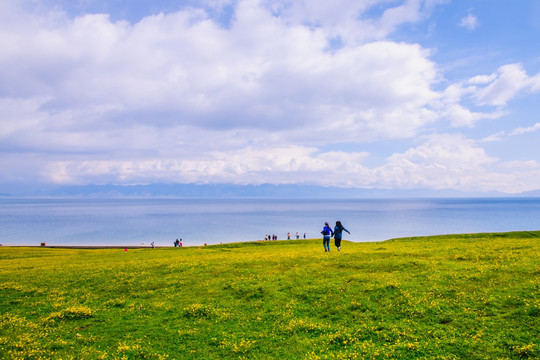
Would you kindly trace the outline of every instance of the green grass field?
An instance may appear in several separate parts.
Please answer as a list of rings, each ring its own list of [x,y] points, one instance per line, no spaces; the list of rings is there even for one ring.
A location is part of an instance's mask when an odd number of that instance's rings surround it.
[[[519,359],[540,357],[540,231],[497,234],[456,235],[402,239],[373,243],[343,243],[341,252],[324,253],[321,240],[263,242],[187,248],[141,249],[102,249],[96,250],[0,247],[0,359],[407,359]]]

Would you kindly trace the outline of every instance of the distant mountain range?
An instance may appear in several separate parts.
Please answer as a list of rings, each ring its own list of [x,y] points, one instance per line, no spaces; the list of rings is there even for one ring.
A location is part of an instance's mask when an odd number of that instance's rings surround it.
[[[519,196],[534,197],[540,197],[540,189],[536,190],[530,191],[520,193]]]
[[[0,195],[5,197],[9,196],[14,197],[22,196],[27,197],[72,197],[95,198],[146,198],[159,197],[182,198],[329,198],[337,198],[341,199],[354,198],[395,198],[444,197],[500,197],[517,196],[540,197],[540,190],[526,192],[519,194],[509,194],[498,192],[464,192],[450,189],[442,190],[417,189],[409,190],[374,189],[343,188],[296,184],[284,185],[263,184],[259,185],[208,184],[150,184],[146,185],[98,185],[66,186],[40,191],[32,191]]]

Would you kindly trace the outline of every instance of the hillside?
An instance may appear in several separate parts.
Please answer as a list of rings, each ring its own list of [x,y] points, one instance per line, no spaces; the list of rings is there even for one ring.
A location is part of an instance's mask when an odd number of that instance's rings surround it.
[[[376,243],[344,243],[340,252],[325,253],[319,240],[242,243],[203,247],[155,249],[100,249],[0,248],[0,347],[3,359],[36,358],[119,359],[330,359],[398,358],[403,359],[502,358],[519,359],[540,357],[538,330],[540,323],[540,236],[538,232],[462,235],[389,240]]]

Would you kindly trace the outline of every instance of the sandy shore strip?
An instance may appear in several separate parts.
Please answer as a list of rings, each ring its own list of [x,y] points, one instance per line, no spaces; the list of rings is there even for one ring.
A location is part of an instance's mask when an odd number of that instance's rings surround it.
[[[119,245],[48,245],[44,246],[36,245],[0,245],[0,247],[15,247],[22,248],[26,247],[35,248],[48,248],[71,249],[152,249],[152,245],[129,245],[125,246]],[[155,246],[155,248],[172,248],[175,246]]]

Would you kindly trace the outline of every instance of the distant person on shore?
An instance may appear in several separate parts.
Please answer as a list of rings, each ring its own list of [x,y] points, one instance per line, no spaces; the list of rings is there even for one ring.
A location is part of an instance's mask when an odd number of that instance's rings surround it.
[[[340,251],[341,242],[342,238],[342,232],[345,231],[350,234],[350,232],[345,228],[343,226],[340,221],[337,221],[334,229],[334,233],[335,245],[336,246],[338,251]]]
[[[330,240],[332,235],[333,237],[333,233],[332,230],[329,225],[328,222],[325,222],[325,225],[322,231],[321,232],[323,236],[323,244],[325,251],[325,252],[330,251]]]
[[[298,240],[300,237],[298,232],[296,232],[296,239]]]
[[[154,250],[155,248],[155,242],[152,241],[151,245]]]
[[[303,235],[304,241],[306,238],[306,233],[304,233]]]
[[[290,240],[290,233],[287,233],[287,239]]]
[[[184,246],[183,245],[182,242],[182,238],[180,238],[178,245],[180,247]]]

